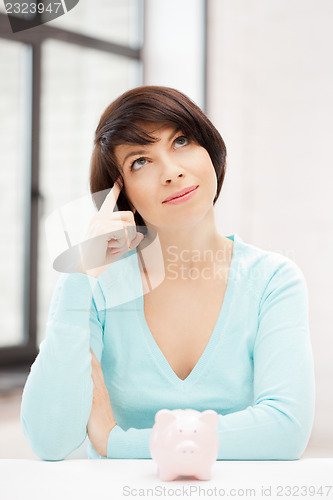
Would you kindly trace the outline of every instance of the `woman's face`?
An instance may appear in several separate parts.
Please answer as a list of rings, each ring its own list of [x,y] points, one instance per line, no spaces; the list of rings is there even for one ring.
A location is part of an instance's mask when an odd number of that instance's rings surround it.
[[[216,174],[211,160],[207,150],[190,140],[180,131],[171,125],[163,125],[156,123],[139,124],[144,130],[158,139],[155,143],[145,145],[127,144],[115,146],[115,156],[121,169],[124,182],[124,188],[128,199],[132,205],[140,214],[147,226],[175,228],[194,224],[205,215],[212,207],[217,188]],[[165,199],[179,191],[194,186],[199,186],[193,196],[179,204],[163,203]]]

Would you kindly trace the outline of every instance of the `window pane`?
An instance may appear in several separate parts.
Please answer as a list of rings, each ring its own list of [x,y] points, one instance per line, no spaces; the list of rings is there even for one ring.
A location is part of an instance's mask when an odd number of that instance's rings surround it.
[[[0,347],[23,343],[23,270],[24,248],[23,211],[24,189],[26,189],[22,159],[23,155],[24,136],[23,123],[23,98],[22,74],[26,53],[26,47],[19,43],[0,40],[0,65],[1,69],[0,86],[0,190],[0,220],[1,228],[0,251],[0,315],[1,319],[0,340]]]
[[[141,85],[140,66],[138,62],[125,58],[56,41],[48,41],[43,45],[42,56],[41,140],[40,190],[45,199],[44,210],[39,233],[38,306],[38,344],[44,337],[49,303],[55,283],[60,274],[53,269],[49,256],[45,233],[45,220],[55,210],[63,205],[89,193],[89,172],[93,143],[94,133],[101,115],[107,106],[119,95],[130,88]]]
[[[140,46],[142,42],[142,20],[143,0],[81,0],[71,11],[51,22],[49,26],[55,26],[59,28],[77,32],[98,38],[134,47]]]

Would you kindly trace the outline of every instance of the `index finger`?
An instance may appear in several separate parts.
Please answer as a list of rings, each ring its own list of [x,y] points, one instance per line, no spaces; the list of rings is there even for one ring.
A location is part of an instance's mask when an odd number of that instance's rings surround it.
[[[120,180],[117,179],[110,191],[106,197],[99,211],[99,213],[105,214],[109,214],[112,213],[116,205],[117,200],[122,189],[123,185],[121,178],[119,178]],[[118,182],[120,182],[120,187],[118,183]]]

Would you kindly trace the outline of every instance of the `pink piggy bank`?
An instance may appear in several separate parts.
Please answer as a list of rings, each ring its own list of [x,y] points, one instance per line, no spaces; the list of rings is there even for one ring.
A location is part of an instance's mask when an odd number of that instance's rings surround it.
[[[173,480],[180,476],[193,476],[200,480],[211,480],[211,466],[217,460],[219,446],[217,429],[218,415],[214,410],[206,410],[202,412],[191,409],[178,409],[174,410],[160,409],[155,416],[155,421],[150,438],[150,450],[152,459],[157,462],[159,478],[165,481]]]

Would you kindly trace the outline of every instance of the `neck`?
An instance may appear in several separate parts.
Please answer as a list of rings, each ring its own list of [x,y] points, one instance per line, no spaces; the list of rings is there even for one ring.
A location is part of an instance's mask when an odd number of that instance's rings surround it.
[[[192,226],[180,227],[157,227],[148,226],[147,242],[152,241],[157,232],[155,251],[149,254],[149,263],[145,257],[146,266],[150,274],[161,274],[162,267],[166,279],[170,279],[174,281],[184,281],[185,276],[192,277],[198,276],[203,270],[217,265],[221,266],[225,265],[230,259],[229,254],[231,250],[229,240],[219,234],[216,228],[213,206],[205,217]]]

